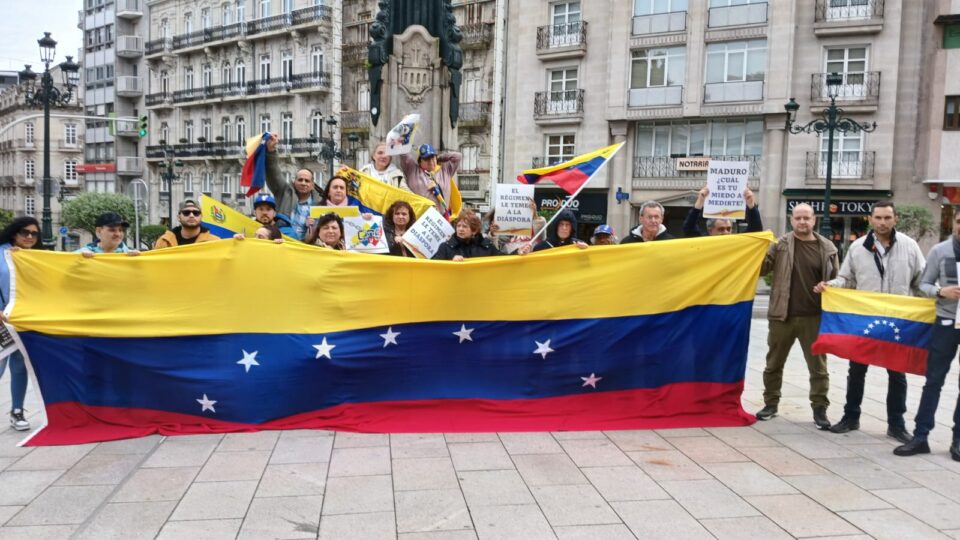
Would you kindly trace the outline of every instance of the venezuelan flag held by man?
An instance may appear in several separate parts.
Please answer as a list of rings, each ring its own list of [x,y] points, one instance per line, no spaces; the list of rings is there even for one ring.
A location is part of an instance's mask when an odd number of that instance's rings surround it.
[[[927,348],[936,319],[934,299],[921,298],[832,287],[824,290],[822,294],[822,315],[819,335],[812,347],[815,354],[830,354],[861,363],[883,367],[891,370],[925,376],[927,359]]]
[[[624,143],[618,143],[599,150],[578,156],[566,162],[546,167],[527,170],[517,177],[518,181],[525,184],[536,184],[544,180],[549,180],[568,193],[573,194],[577,193],[589,180],[598,171],[620,150]]]
[[[268,131],[263,134],[247,139],[245,147],[247,158],[242,169],[240,183],[242,187],[249,187],[245,196],[250,197],[258,192],[264,187],[266,180],[266,172],[267,144],[272,136]]]

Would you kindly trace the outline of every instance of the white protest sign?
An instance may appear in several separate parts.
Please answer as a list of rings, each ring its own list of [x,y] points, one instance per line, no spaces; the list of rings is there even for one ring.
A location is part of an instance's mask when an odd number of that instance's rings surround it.
[[[402,237],[403,243],[419,258],[432,258],[438,250],[441,244],[447,240],[454,232],[453,228],[435,208],[431,207],[414,224]]]
[[[498,234],[514,235],[521,234],[529,234],[532,228],[533,214],[528,206],[533,199],[535,186],[519,184],[496,184],[495,221],[499,228]]]
[[[387,253],[389,249],[383,232],[382,216],[372,216],[370,220],[359,217],[343,217],[345,232],[346,248],[350,251],[370,253]]]
[[[387,135],[385,141],[387,148],[387,154],[392,156],[410,153],[413,143],[413,138],[420,121],[420,116],[417,112],[405,116],[400,123],[393,127]]]
[[[1,359],[11,354],[19,348],[6,324],[0,324],[0,359]]]
[[[743,194],[748,185],[748,178],[750,166],[750,162],[717,161],[711,160],[708,169],[707,185],[709,192],[704,203],[703,217],[743,220],[746,216],[746,205]]]

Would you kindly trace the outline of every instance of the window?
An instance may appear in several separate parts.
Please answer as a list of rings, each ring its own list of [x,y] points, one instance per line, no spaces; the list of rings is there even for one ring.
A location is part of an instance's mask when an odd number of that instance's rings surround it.
[[[201,122],[201,135],[206,142],[211,142],[212,134],[211,124],[210,119],[202,119]]]
[[[581,21],[581,11],[580,2],[564,2],[552,4],[552,26],[549,47],[563,47],[580,43]]]
[[[266,81],[270,79],[271,60],[269,55],[260,55],[259,73],[259,77],[261,81]]]
[[[323,123],[324,119],[322,113],[318,112],[314,112],[311,118],[311,135],[315,138],[322,139],[322,133]]]
[[[370,107],[370,97],[369,82],[359,82],[357,89],[357,111],[369,111]]]
[[[685,78],[685,47],[673,47],[671,48],[661,48],[634,50],[632,54],[631,88],[635,89],[652,87],[673,86],[681,86]]]
[[[865,82],[867,67],[867,47],[854,47],[852,48],[843,48],[827,49],[825,63],[825,73],[837,73],[843,76],[843,84],[839,87],[837,97],[861,97],[865,95]],[[825,90],[823,95],[829,95]]]
[[[259,17],[264,18],[268,17],[270,13],[270,0],[260,0],[260,6]]]
[[[192,19],[192,13],[187,12],[184,17],[184,33],[189,34],[193,32]]]
[[[282,13],[285,14],[290,14],[293,10],[293,0],[282,0]]]
[[[572,159],[575,155],[575,137],[572,133],[562,135],[551,135],[546,138],[546,164],[548,165],[560,163]]]
[[[29,180],[33,180],[35,177],[35,161],[31,159],[27,159],[24,163],[24,171],[25,179]]]
[[[36,208],[35,199],[33,196],[25,196],[24,202],[25,214],[29,216],[34,216],[36,212]]]
[[[635,155],[641,157],[657,156],[670,157],[703,156],[721,157],[726,156],[758,156],[762,154],[763,142],[763,121],[759,119],[733,119],[727,120],[705,121],[701,120],[646,123],[637,124],[635,131]]]
[[[201,191],[209,196],[212,192],[213,182],[213,174],[208,172],[202,175],[201,186]]]
[[[185,68],[184,87],[187,90],[192,90],[194,87],[194,71],[192,67]]]
[[[314,46],[311,51],[311,72],[315,75],[319,75],[323,70],[324,58],[323,49],[319,46]]]
[[[168,144],[172,143],[172,142],[169,136],[169,126],[166,122],[162,122],[160,128],[160,140],[165,142]]]
[[[270,116],[267,114],[262,114],[259,119],[260,133],[268,132],[271,131],[270,127],[271,125]]]
[[[212,67],[208,64],[202,65],[202,83],[203,87],[209,90],[213,86],[212,75]]]
[[[462,161],[461,168],[465,171],[478,171],[479,145],[465,145],[460,147],[460,150],[462,154]]]
[[[552,24],[556,27],[571,24],[578,24],[581,20],[581,12],[580,1],[574,2],[559,2],[552,5]]]
[[[221,6],[222,21],[222,25],[225,26],[232,24],[233,20],[233,13],[231,4],[226,3]]]
[[[161,174],[161,184],[160,189],[161,193],[169,193],[170,189],[170,182],[166,174]]]
[[[192,194],[194,190],[192,173],[188,172],[183,172],[182,176],[184,188],[184,194]]]
[[[231,137],[231,128],[230,121],[229,117],[223,117],[221,123],[221,136],[224,142],[230,141]]]
[[[160,77],[160,85],[162,94],[169,94],[169,75],[167,71],[162,71]]]
[[[239,184],[237,176],[234,174],[222,174],[222,193],[225,195],[231,195],[239,192]]]
[[[832,159],[832,171],[834,177],[861,177],[863,172],[863,132],[843,132],[837,131],[834,136]],[[826,166],[828,155],[828,137],[820,137],[820,176],[825,176]]]
[[[289,81],[293,74],[293,62],[292,53],[288,51],[284,51],[282,54],[281,63],[281,78],[285,81]]]
[[[70,146],[77,146],[77,124],[69,123],[64,125],[64,141],[65,145]]]
[[[209,8],[203,8],[200,15],[201,21],[201,28],[205,30],[209,29],[211,26],[211,22]]]
[[[232,81],[232,71],[231,66],[229,62],[225,62],[222,66],[221,83],[225,85],[229,85]]]
[[[35,128],[34,123],[25,123],[25,144],[34,144]]]
[[[746,81],[764,81],[767,51],[765,39],[757,40],[716,43],[707,44],[706,83],[716,83]]]
[[[66,160],[64,163],[64,180],[70,182],[76,182],[78,179],[78,174],[76,169],[77,165],[77,160]]]
[[[552,70],[548,72],[549,80],[549,90],[546,113],[556,113],[577,112],[577,84],[578,68],[568,68]]]
[[[237,22],[241,23],[245,22],[245,4],[246,0],[236,0],[236,6]]]
[[[246,82],[246,77],[245,66],[242,60],[238,60],[235,67],[236,76],[235,81],[237,86],[245,86]]]
[[[281,119],[281,137],[283,141],[289,142],[293,137],[293,117],[292,113],[283,113]]]
[[[724,7],[736,5],[754,4],[761,3],[767,3],[769,0],[710,0],[709,7]],[[856,2],[862,2],[866,3],[867,0],[829,0],[831,3],[840,2],[846,3],[851,1]]]
[[[688,0],[634,0],[634,16],[640,16],[663,13],[678,12],[687,11],[688,7]]]
[[[955,96],[946,96],[945,104],[944,125],[944,130],[960,130],[960,95]]]
[[[114,41],[113,32],[114,27],[111,23],[105,27],[105,42],[107,43],[111,43]]]
[[[184,137],[188,144],[194,142],[194,125],[192,120],[187,120],[189,121],[184,121]]]
[[[160,26],[160,34],[161,38],[166,39],[170,38],[170,34],[169,21],[166,19],[162,19]]]
[[[236,133],[238,144],[243,145],[245,144],[246,136],[246,127],[244,118],[241,116],[236,117]]]
[[[956,49],[960,48],[960,24],[951,24],[943,26],[943,49]]]
[[[871,4],[881,0],[828,0],[827,19],[863,19],[871,17],[872,8]]]

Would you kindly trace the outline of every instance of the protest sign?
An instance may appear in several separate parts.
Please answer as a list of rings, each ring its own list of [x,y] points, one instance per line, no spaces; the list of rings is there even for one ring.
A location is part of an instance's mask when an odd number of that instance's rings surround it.
[[[709,193],[704,202],[703,214],[704,218],[716,218],[741,220],[746,218],[746,205],[743,195],[748,185],[749,162],[716,161],[711,160],[708,170],[707,185]]]
[[[405,116],[400,123],[393,127],[387,135],[385,141],[387,148],[387,154],[392,156],[410,153],[413,143],[413,138],[420,121],[420,116],[417,112]]]
[[[370,253],[387,253],[389,249],[384,234],[382,220],[382,216],[372,216],[369,220],[361,217],[344,217],[345,238],[347,250],[352,251]]]
[[[345,219],[349,217],[360,217],[359,207],[355,206],[311,206],[310,217],[317,218],[329,213],[334,213]]]
[[[534,186],[518,184],[496,184],[495,221],[499,228],[499,234],[530,234],[532,227],[533,214],[530,208],[530,204],[534,196]]]
[[[18,346],[6,324],[0,324],[0,359],[4,358],[18,349]]]
[[[423,216],[419,217],[412,227],[402,236],[403,243],[419,258],[432,258],[442,243],[448,239],[455,231],[450,224],[436,209],[431,207]]]

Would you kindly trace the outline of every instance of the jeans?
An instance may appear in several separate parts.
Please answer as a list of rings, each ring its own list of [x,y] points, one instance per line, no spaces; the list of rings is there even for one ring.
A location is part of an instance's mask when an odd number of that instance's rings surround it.
[[[763,375],[765,405],[777,407],[780,401],[784,367],[786,360],[794,341],[799,341],[808,367],[810,386],[809,398],[813,407],[829,407],[828,397],[829,379],[825,355],[816,355],[812,353],[811,347],[818,334],[820,323],[820,315],[789,317],[784,321],[769,320],[768,349],[766,365]]]
[[[20,351],[15,351],[6,358],[0,360],[0,376],[1,378],[8,363],[10,367],[11,381],[12,409],[22,409],[24,402],[26,392],[28,376],[24,358]]]
[[[905,428],[904,415],[906,408],[907,382],[905,374],[897,371],[888,370],[888,386],[886,402],[887,408],[887,420],[889,428]],[[861,404],[863,399],[866,374],[868,369],[868,365],[850,361],[847,382],[846,403],[844,407],[844,417],[852,421],[859,421],[861,413]]]
[[[914,438],[921,441],[927,440],[928,435],[935,425],[935,414],[938,406],[941,390],[950,367],[960,345],[960,330],[954,328],[952,320],[948,326],[941,324],[943,320],[938,318],[935,324],[928,349],[926,380],[916,418],[916,428]],[[960,441],[960,397],[955,407],[953,421],[953,441]]]

